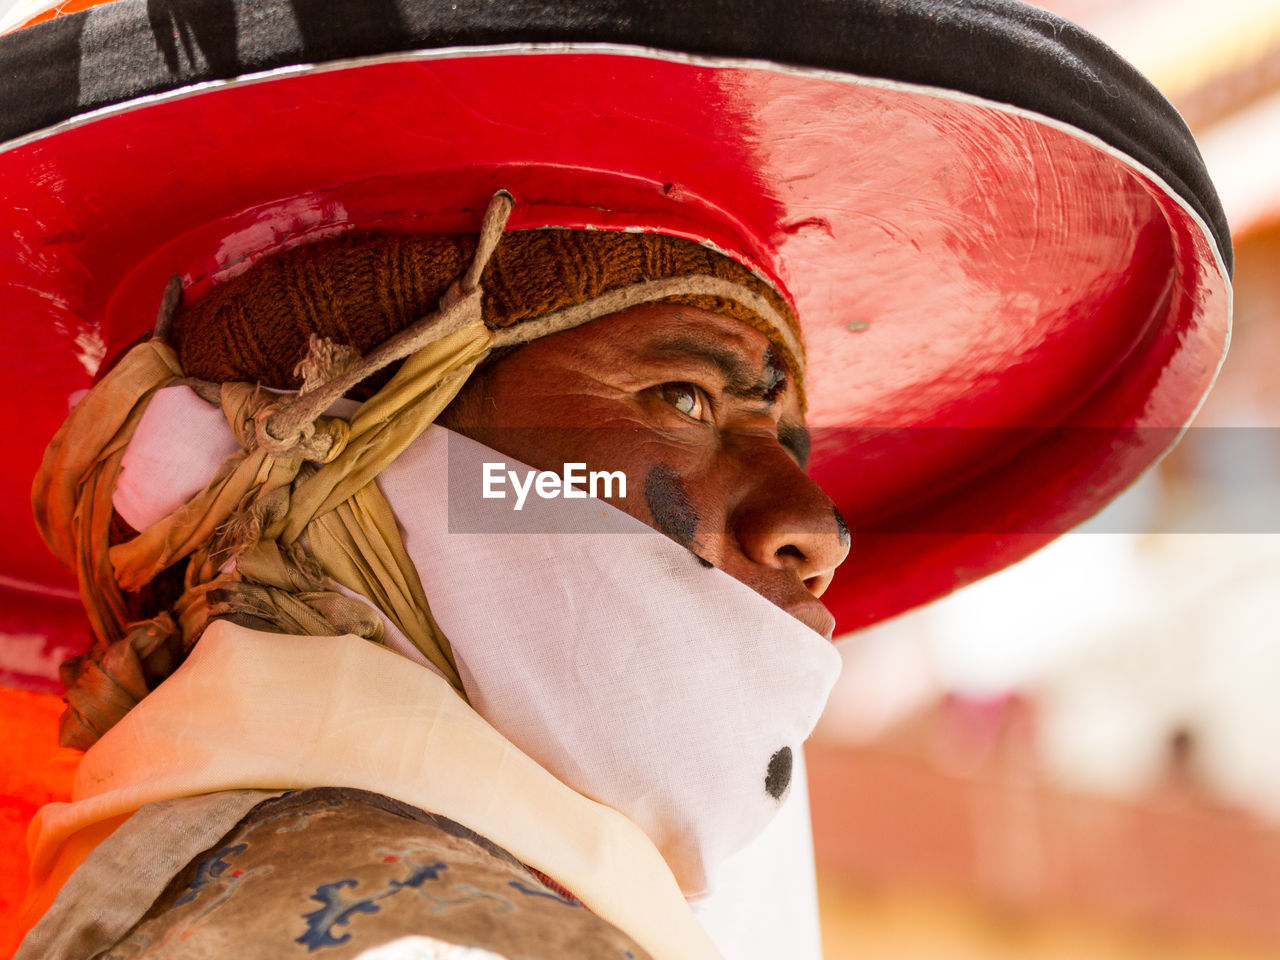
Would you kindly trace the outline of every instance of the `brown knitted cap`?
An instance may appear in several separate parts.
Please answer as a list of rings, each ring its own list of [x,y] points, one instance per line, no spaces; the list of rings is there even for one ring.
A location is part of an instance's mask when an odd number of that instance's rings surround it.
[[[374,234],[350,234],[287,250],[263,260],[175,316],[171,336],[187,375],[211,381],[249,381],[284,390],[301,386],[292,369],[307,353],[309,336],[313,333],[365,353],[436,308],[443,293],[468,267],[476,246],[475,236]],[[738,263],[697,243],[663,235],[556,229],[507,232],[482,274],[484,322],[492,329],[508,327],[587,300],[607,291],[645,281],[699,274],[730,280],[764,296],[798,335],[798,326],[787,303],[765,282]],[[802,370],[801,362],[756,313],[735,301],[711,296],[681,296],[668,299],[741,320],[769,336],[798,379]]]

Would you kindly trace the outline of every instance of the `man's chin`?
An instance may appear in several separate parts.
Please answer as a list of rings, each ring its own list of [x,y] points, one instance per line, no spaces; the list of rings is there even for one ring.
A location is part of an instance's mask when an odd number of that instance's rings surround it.
[[[808,600],[803,600],[787,605],[781,605],[786,612],[822,636],[830,642],[833,638],[836,622],[834,617],[818,599],[810,596]]]
[[[818,597],[814,596],[789,572],[752,564],[749,570],[739,571],[723,565],[719,569],[745,585],[827,640],[833,640],[836,623],[835,618]],[[695,550],[695,554],[705,565],[712,565]]]

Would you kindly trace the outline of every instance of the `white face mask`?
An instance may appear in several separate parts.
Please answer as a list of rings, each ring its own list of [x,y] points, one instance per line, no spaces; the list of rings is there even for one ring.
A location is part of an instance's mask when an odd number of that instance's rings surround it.
[[[709,894],[716,867],[760,833],[787,797],[793,759],[815,724],[839,671],[840,659],[830,642],[719,569],[708,569],[686,549],[601,500],[543,500],[531,491],[518,512],[509,482],[506,500],[483,497],[483,462],[501,462],[524,478],[528,467],[441,427],[431,427],[377,478],[401,525],[406,548],[418,571],[433,613],[449,642],[473,708],[514,744],[572,788],[623,813],[647,834],[666,858],[687,897]],[[198,399],[174,395],[148,409],[127,455],[116,509],[137,529],[182,503],[197,490],[156,489],[155,478],[174,474],[211,476],[217,461],[183,441],[209,432],[190,428]],[[130,480],[130,459],[146,465],[147,483]],[[191,469],[204,456],[208,470]],[[158,461],[183,465],[168,471]]]
[[[516,513],[513,499],[483,499],[482,462],[501,462],[524,477],[527,468],[478,443],[438,427],[429,429],[378,480],[399,520],[437,621],[452,645],[461,676],[474,708],[510,740],[568,785],[632,818],[660,848],[688,897],[709,893],[713,868],[756,836],[773,817],[787,794],[793,758],[816,723],[840,668],[840,657],[828,641],[735,579],[703,564],[687,549],[602,501],[528,498]],[[528,533],[469,533],[513,527]]]

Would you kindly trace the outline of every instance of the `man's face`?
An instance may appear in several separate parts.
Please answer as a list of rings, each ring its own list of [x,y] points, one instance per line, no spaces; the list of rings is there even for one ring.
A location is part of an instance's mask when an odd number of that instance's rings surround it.
[[[628,496],[611,499],[614,505],[687,547],[707,564],[721,569],[829,638],[835,621],[818,600],[848,552],[849,535],[833,504],[803,471],[808,443],[793,381],[766,336],[736,320],[686,306],[655,304],[640,307],[529,343],[475,375],[440,418],[440,423],[541,470],[560,471],[566,462],[584,462],[587,470],[624,471]]]

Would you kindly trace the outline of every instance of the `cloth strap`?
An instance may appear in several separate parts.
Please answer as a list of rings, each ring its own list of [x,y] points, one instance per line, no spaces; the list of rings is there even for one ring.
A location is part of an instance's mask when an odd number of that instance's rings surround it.
[[[243,448],[225,460],[209,484],[188,503],[123,544],[109,545],[111,497],[127,442],[155,390],[182,380],[170,347],[155,339],[132,350],[63,425],[36,480],[37,522],[60,557],[79,566],[81,594],[99,642],[67,675],[69,708],[61,729],[64,743],[85,747],[106,731],[190,650],[213,617],[226,616],[292,633],[334,635],[352,633],[376,641],[382,637],[379,619],[364,604],[331,590],[328,577],[373,600],[458,691],[462,690],[447,641],[432,619],[422,584],[404,549],[393,515],[372,480],[443,409],[491,346],[490,332],[478,321],[419,350],[350,421],[321,417],[300,447],[326,436],[324,460],[311,462],[300,455],[273,455],[256,444],[260,420],[278,406],[278,397],[247,383],[221,384],[222,409]],[[189,557],[182,595],[171,619],[128,623],[124,593],[142,587],[164,569]],[[103,405],[117,414],[96,416]],[[298,541],[307,532],[308,550]]]

